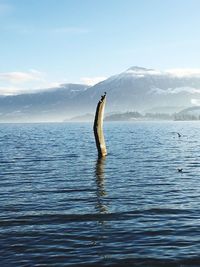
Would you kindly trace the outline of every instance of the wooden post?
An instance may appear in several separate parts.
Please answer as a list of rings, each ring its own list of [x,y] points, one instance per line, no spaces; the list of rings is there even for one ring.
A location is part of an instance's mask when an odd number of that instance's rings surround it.
[[[98,154],[100,158],[106,156],[107,154],[106,146],[104,138],[103,129],[103,120],[104,112],[106,101],[106,92],[101,98],[97,105],[95,117],[93,129],[94,131],[95,139],[98,152]]]
[[[105,176],[104,169],[105,165],[106,157],[102,157],[97,159],[95,171],[96,176],[97,192],[96,190],[97,201],[96,206],[95,206],[98,210],[100,214],[103,214],[108,213],[108,207],[104,202],[104,198],[107,194],[105,184]],[[104,221],[100,221],[103,223],[104,223]]]

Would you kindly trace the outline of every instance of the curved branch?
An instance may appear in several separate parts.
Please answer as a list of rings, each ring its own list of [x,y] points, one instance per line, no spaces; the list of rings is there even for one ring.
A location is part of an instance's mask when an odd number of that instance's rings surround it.
[[[101,98],[97,105],[95,117],[93,129],[94,131],[95,139],[98,152],[99,157],[103,157],[107,155],[107,153],[105,141],[103,131],[103,122],[104,112],[106,101],[106,92]]]

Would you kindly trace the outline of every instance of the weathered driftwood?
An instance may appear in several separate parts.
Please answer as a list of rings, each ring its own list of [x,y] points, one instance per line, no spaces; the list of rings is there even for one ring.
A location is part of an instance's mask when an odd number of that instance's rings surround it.
[[[103,157],[107,155],[106,145],[105,143],[103,131],[103,120],[104,112],[106,101],[106,92],[101,98],[97,105],[95,117],[93,129],[94,131],[95,139],[98,152],[99,157]]]

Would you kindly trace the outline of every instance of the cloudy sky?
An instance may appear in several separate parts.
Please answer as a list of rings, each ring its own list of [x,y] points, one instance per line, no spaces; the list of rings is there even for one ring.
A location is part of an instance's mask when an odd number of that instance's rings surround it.
[[[194,68],[200,70],[200,18],[199,14],[200,6],[200,0],[169,0],[165,1],[157,0],[0,0],[0,94],[17,92],[56,86],[61,83],[70,82],[93,84],[134,65],[161,70],[180,69],[186,68],[187,72]]]

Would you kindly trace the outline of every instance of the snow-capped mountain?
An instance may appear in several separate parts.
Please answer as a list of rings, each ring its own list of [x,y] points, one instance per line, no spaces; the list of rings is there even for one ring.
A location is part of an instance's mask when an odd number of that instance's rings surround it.
[[[188,107],[200,104],[200,72],[197,70],[176,70],[162,71],[137,67],[132,67],[121,73],[113,76],[91,87],[85,85],[65,84],[57,88],[37,93],[3,97],[0,98],[0,121],[32,121],[53,121],[62,120],[74,116],[78,116],[87,113],[94,113],[97,102],[102,94],[107,91],[107,99],[106,112],[115,112],[134,111],[145,112],[150,111],[161,112],[165,109],[165,113],[179,111]]]
[[[106,80],[88,89],[86,93],[91,99],[97,100],[100,94],[101,94],[106,90],[108,93],[108,100],[107,109],[109,112],[114,111],[134,110],[141,111],[145,111],[150,109],[154,109],[170,107],[174,110],[180,110],[184,107],[190,106],[196,102],[200,101],[200,74],[190,75],[186,73],[167,71],[163,72],[154,70],[137,67],[132,67],[118,75],[113,76]]]

